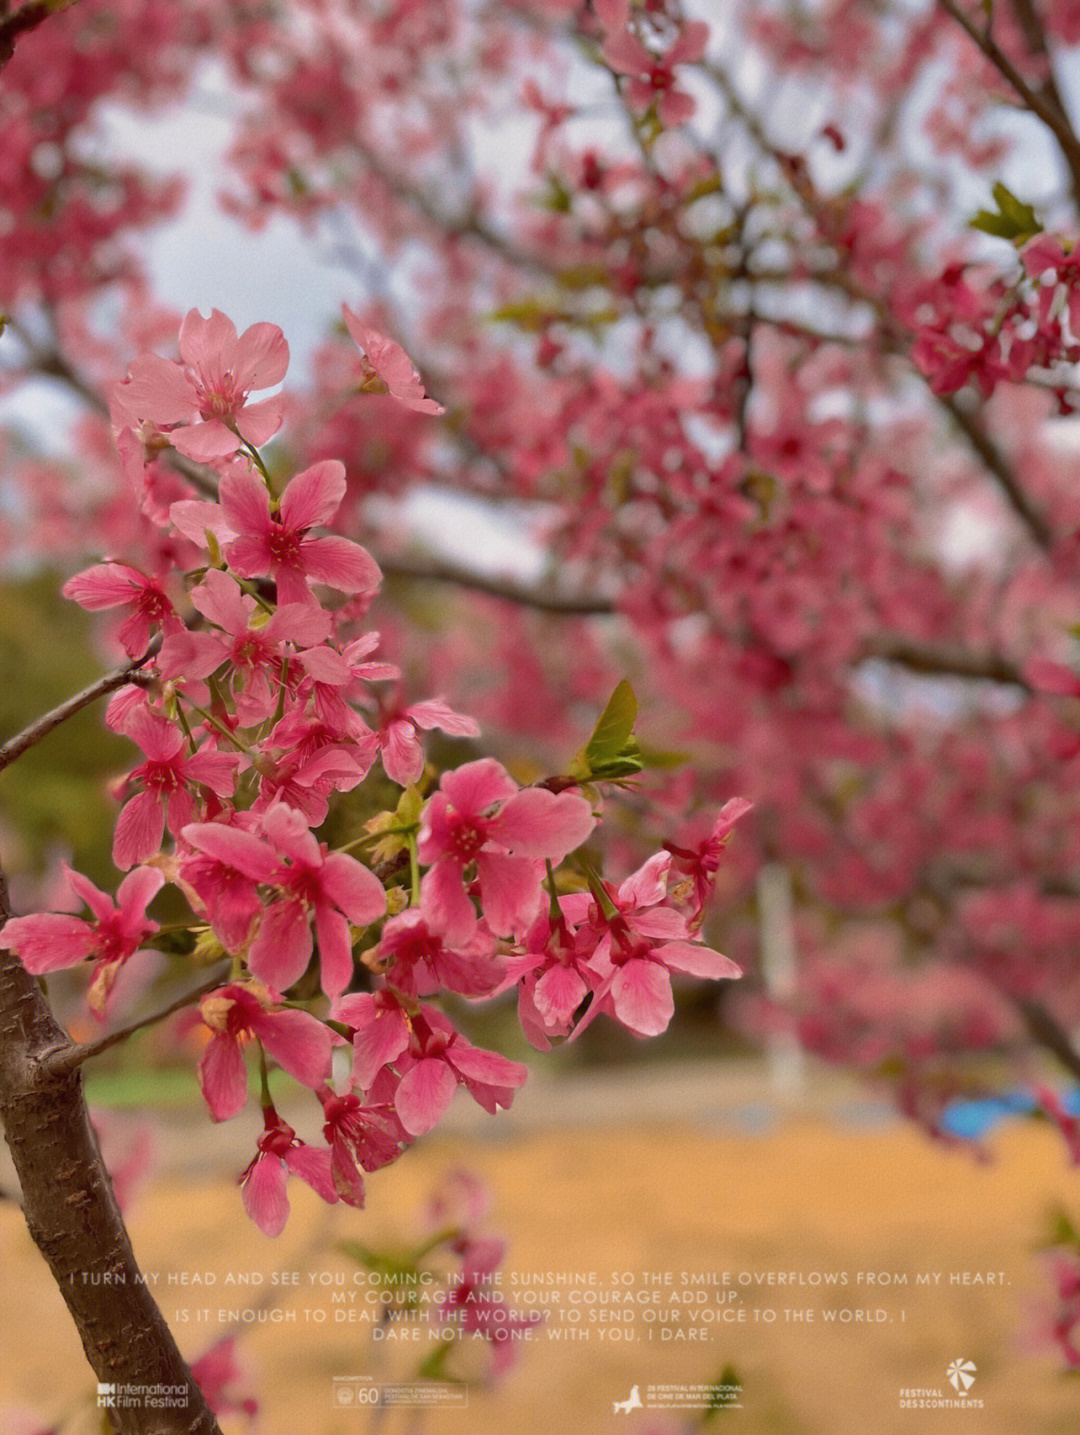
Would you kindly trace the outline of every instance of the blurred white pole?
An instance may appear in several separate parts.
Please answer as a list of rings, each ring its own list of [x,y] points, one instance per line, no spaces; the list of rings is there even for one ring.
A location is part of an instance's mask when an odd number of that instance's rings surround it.
[[[790,875],[783,863],[766,863],[759,871],[757,879],[757,898],[759,919],[761,971],[767,995],[781,1006],[796,996],[797,980],[792,888]],[[776,1093],[788,1095],[801,1093],[805,1085],[805,1056],[793,1032],[783,1032],[769,1037],[765,1048],[770,1083]]]

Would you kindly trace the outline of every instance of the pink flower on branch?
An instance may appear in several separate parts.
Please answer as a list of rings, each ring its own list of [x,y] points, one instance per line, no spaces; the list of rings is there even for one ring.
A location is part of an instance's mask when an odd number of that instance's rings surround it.
[[[406,407],[417,412],[435,415],[445,413],[444,407],[426,395],[420,377],[408,356],[400,346],[374,329],[366,325],[343,303],[342,312],[348,333],[364,352],[361,362],[362,375],[361,392],[388,395]]]
[[[599,939],[588,964],[600,979],[587,1012],[574,1029],[572,1040],[605,1010],[638,1036],[655,1036],[666,1030],[674,1011],[670,975],[673,971],[710,979],[735,978],[742,974],[738,966],[724,955],[696,942],[684,916],[666,903],[671,854],[664,851],[655,855],[614,891],[604,883],[604,903],[595,900],[588,906],[587,926]],[[563,899],[564,910],[580,905],[582,897]]]
[[[600,54],[612,70],[627,77],[626,98],[633,109],[644,112],[654,105],[661,124],[671,127],[680,125],[691,119],[696,110],[696,103],[690,95],[677,88],[674,70],[677,64],[698,62],[704,56],[710,27],[703,21],[685,23],[676,39],[662,52],[650,49],[627,27],[630,19],[629,0],[596,0],[595,10],[608,35]]]
[[[527,1080],[528,1068],[497,1053],[473,1047],[441,1012],[427,1006],[410,1018],[411,1033],[408,1047],[397,1060],[398,1070],[404,1073],[394,1095],[394,1108],[406,1131],[415,1137],[431,1129],[446,1110],[459,1084],[465,1087],[476,1102],[491,1114],[510,1107],[515,1090]]]
[[[94,958],[96,965],[88,999],[91,1010],[100,1018],[104,1015],[106,1001],[120,967],[139,951],[144,940],[158,930],[158,923],[146,916],[146,909],[165,881],[162,872],[143,866],[129,873],[119,885],[116,903],[80,873],[64,867],[71,886],[91,910],[91,920],[60,913],[43,913],[8,919],[0,936],[2,945],[19,956],[27,970],[37,976]]]
[[[326,1120],[322,1131],[330,1147],[331,1171],[334,1189],[343,1202],[359,1208],[364,1204],[364,1185],[361,1170],[369,1172],[379,1169],[397,1158],[408,1143],[409,1137],[389,1102],[371,1099],[365,1104],[353,1093],[337,1094],[325,1087],[319,1094]]]
[[[404,786],[417,782],[424,771],[424,756],[417,731],[438,729],[452,736],[471,738],[479,735],[479,725],[472,719],[456,712],[439,698],[417,703],[394,712],[383,722],[380,731],[380,743],[383,768],[392,781]]]
[[[194,308],[184,317],[179,336],[180,363],[151,354],[142,355],[132,363],[128,378],[117,388],[117,410],[156,425],[180,453],[197,462],[213,463],[233,456],[245,441],[256,449],[268,442],[282,424],[284,399],[280,394],[252,404],[247,401],[250,392],[274,386],[283,380],[289,361],[289,348],[279,327],[268,323],[256,323],[238,337],[234,323],[216,309],[207,320]]]
[[[538,787],[520,790],[501,764],[492,759],[481,759],[444,774],[421,819],[418,844],[419,860],[431,867],[423,879],[430,911],[436,915],[450,941],[469,935],[477,917],[466,893],[464,872],[475,863],[482,911],[492,931],[501,936],[524,928],[536,917],[542,900],[543,861],[560,862],[586,839],[596,823],[590,805],[582,797],[566,792],[557,795]]]
[[[133,709],[124,726],[124,732],[142,748],[147,760],[131,771],[125,785],[141,781],[145,789],[127,802],[120,814],[114,835],[113,860],[123,870],[154,855],[160,848],[167,819],[169,831],[177,837],[185,825],[200,815],[189,788],[204,786],[223,799],[232,795],[240,755],[206,748],[187,754],[184,732],[150,712],[144,705]]]
[[[129,657],[139,656],[146,650],[153,628],[158,625],[165,634],[182,631],[183,624],[160,584],[132,567],[116,562],[107,562],[84,570],[72,577],[62,588],[63,596],[74,601],[86,610],[97,611],[120,607],[131,609],[117,635]]]
[[[304,974],[314,949],[310,923],[313,915],[318,938],[322,987],[331,999],[341,994],[353,973],[352,942],[348,923],[366,926],[386,913],[386,896],[383,886],[370,870],[346,853],[332,852],[317,841],[302,813],[279,803],[262,815],[261,831],[282,857],[271,883],[279,895],[265,910],[249,952],[249,966],[254,975],[277,991],[284,991]]]
[[[252,473],[234,472],[223,478],[220,489],[221,507],[226,524],[235,536],[224,549],[229,566],[243,578],[271,577],[275,581],[279,604],[316,603],[308,582],[324,583],[344,593],[374,594],[383,578],[377,564],[362,546],[339,536],[311,536],[311,527],[328,524],[346,493],[344,465],[328,459],[296,475],[288,484],[274,512],[265,485]]]
[[[459,1085],[463,1085],[487,1112],[510,1108],[514,1091],[527,1079],[527,1068],[498,1054],[473,1047],[441,1012],[430,1006],[407,1010],[392,992],[384,991],[345,996],[335,1003],[332,1017],[353,1029],[353,1081],[369,1091],[383,1073],[396,1073],[392,1106],[410,1138],[431,1130],[445,1111]]]
[[[331,630],[330,614],[308,603],[282,605],[262,626],[252,626],[257,606],[254,599],[242,593],[234,579],[212,568],[191,594],[192,603],[221,633],[181,631],[165,639],[158,663],[160,674],[167,679],[189,681],[204,678],[228,662],[237,715],[243,727],[261,722],[272,713],[277,697],[276,687],[290,643],[300,656],[307,648],[326,655],[326,663],[341,662],[340,656],[321,646]]]
[[[285,1228],[290,1208],[286,1190],[288,1175],[299,1175],[327,1204],[335,1204],[338,1198],[331,1175],[329,1150],[313,1148],[298,1139],[294,1130],[270,1107],[264,1107],[264,1131],[257,1141],[258,1153],[240,1177],[243,1204],[246,1212],[265,1235],[275,1237]]]
[[[257,889],[272,882],[279,868],[279,859],[274,849],[254,832],[219,822],[189,824],[182,829],[182,840],[195,851],[181,858],[178,871],[182,882],[191,887],[205,908],[215,931],[228,951],[238,951],[247,941],[253,922],[263,909]]]
[[[329,1071],[333,1035],[325,1025],[306,1012],[293,1009],[273,1009],[270,995],[260,983],[229,984],[205,996],[200,1003],[200,1016],[213,1035],[198,1065],[199,1084],[215,1121],[222,1121],[238,1114],[247,1100],[247,1074],[243,1054],[243,1044],[255,1037],[279,1065],[303,1085],[315,1090],[323,1084]]]
[[[258,1410],[258,1403],[253,1397],[240,1395],[231,1388],[234,1384],[242,1379],[242,1372],[235,1356],[236,1337],[223,1337],[210,1346],[203,1354],[191,1363],[191,1373],[214,1413],[220,1415],[236,1412],[253,1420]]]

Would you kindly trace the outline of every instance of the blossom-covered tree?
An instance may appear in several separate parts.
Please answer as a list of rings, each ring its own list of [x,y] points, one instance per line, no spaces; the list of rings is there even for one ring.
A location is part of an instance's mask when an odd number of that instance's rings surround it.
[[[65,453],[4,437],[4,531],[19,559],[63,565],[67,596],[109,620],[121,666],[0,748],[5,767],[72,712],[109,693],[108,726],[135,746],[116,795],[116,901],[77,873],[57,912],[32,871],[6,935],[2,1107],[31,1194],[49,1151],[64,1151],[99,1224],[81,1240],[116,1241],[116,1211],[86,1184],[96,1156],[76,1099],[76,1070],[108,1040],[67,1043],[29,975],[92,961],[91,1010],[112,1020],[119,976],[149,947],[222,964],[211,986],[190,993],[210,1034],[199,1076],[213,1117],[226,1120],[245,1097],[245,1052],[282,1065],[323,1105],[327,1146],[310,1153],[278,1115],[261,1074],[265,1130],[244,1174],[244,1206],[265,1230],[281,1229],[287,1174],[354,1205],[370,1172],[435,1123],[460,1084],[489,1111],[509,1105],[524,1068],[467,1040],[435,1002],[448,989],[472,1000],[515,990],[524,1033],[537,1049],[610,1019],[643,1036],[668,1025],[672,972],[719,978],[756,965],[755,870],[782,863],[795,893],[799,989],[786,1011],[767,1010],[748,981],[742,1020],[790,1023],[809,1049],[893,1083],[901,1107],[938,1133],[947,1102],[981,1084],[980,1054],[1027,1080],[1043,1057],[1079,1076],[1077,970],[1077,505],[1071,475],[1079,334],[1080,149],[1063,76],[1080,37],[1075,7],[1061,0],[723,7],[673,0],[517,0],[512,4],[112,0],[0,6],[2,384],[11,397],[61,388],[79,408]],[[184,184],[113,152],[110,119],[180,105],[198,85],[218,88],[235,123],[219,200],[243,233],[286,222],[348,269],[327,267],[334,323],[295,382],[271,304],[242,333],[224,307],[175,313],[153,296],[144,241],[183,204]],[[547,564],[537,580],[417,550],[404,501],[444,491],[506,510],[527,529]],[[108,1367],[101,1311],[91,1300],[76,1316],[98,1373]],[[149,1346],[124,1352],[131,1370],[168,1342],[142,1305]],[[722,881],[724,919],[704,937],[705,898]],[[661,748],[686,750],[688,772],[656,771]],[[441,631],[409,621],[437,593]],[[736,817],[745,835],[724,867],[719,853]],[[147,912],[166,887],[176,924]],[[628,669],[645,719],[634,740]],[[597,870],[600,837],[620,872]]]

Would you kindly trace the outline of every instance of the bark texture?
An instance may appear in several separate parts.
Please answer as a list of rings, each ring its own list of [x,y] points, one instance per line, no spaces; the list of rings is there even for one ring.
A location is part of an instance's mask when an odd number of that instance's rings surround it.
[[[57,1023],[36,981],[12,953],[0,952],[0,1117],[22,1189],[24,1211],[29,1232],[48,1263],[73,1318],[97,1382],[132,1387],[181,1387],[181,1404],[174,1408],[155,1407],[145,1395],[129,1406],[121,1400],[110,1416],[121,1435],[222,1435],[217,1424],[139,1270],[83,1098],[81,1070],[51,1070],[48,1062],[72,1045]],[[0,875],[0,926],[10,914],[6,890]]]

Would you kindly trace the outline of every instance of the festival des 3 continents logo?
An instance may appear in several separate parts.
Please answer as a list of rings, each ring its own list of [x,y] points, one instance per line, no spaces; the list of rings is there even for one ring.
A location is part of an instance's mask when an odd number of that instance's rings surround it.
[[[958,1359],[951,1362],[946,1369],[946,1378],[958,1394],[962,1397],[966,1396],[974,1383],[977,1368],[974,1363],[968,1360]]]

